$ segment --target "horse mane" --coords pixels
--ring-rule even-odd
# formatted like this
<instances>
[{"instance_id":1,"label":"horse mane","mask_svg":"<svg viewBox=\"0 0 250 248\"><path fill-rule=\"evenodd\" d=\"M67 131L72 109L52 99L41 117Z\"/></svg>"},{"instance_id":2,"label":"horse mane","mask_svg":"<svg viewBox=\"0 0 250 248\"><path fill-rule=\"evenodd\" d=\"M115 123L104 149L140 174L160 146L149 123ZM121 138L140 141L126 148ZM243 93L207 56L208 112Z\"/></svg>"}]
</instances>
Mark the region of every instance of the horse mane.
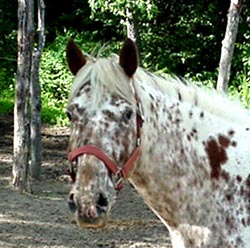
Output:
<instances>
[{"instance_id":1,"label":"horse mane","mask_svg":"<svg viewBox=\"0 0 250 248\"><path fill-rule=\"evenodd\" d=\"M168 97L178 99L181 95L181 101L189 103L191 105L199 107L205 111L224 119L242 125L242 123L250 123L249 111L243 108L239 101L229 99L227 96L215 90L205 88L196 85L187 80L182 79L176 76L169 75L159 76L149 72L139 67L133 77L136 89L141 97L142 104L143 106L146 95L141 89L148 87L155 90ZM99 104L104 92L104 88L108 88L111 92L111 94L117 94L135 107L135 99L130 86L128 83L128 79L118 62L119 58L117 55L113 55L108 58L94 58L89 56L87 63L79 70L73 82L69 99L70 100L76 95L83 85L87 82L91 82L91 91L96 94L91 94L94 108ZM150 108L144 108L145 115L151 115L146 111L150 111Z\"/></svg>"},{"instance_id":2,"label":"horse mane","mask_svg":"<svg viewBox=\"0 0 250 248\"><path fill-rule=\"evenodd\" d=\"M148 84L152 84L162 92L168 97L178 99L181 95L181 101L188 103L191 105L196 106L211 114L232 122L237 123L241 125L244 123L250 123L250 112L244 108L238 99L230 99L225 93L219 92L214 89L210 89L205 87L196 85L192 81L185 79L179 77L174 75L163 75L159 76L149 72L141 68L140 67L135 76L142 85Z\"/></svg>"}]
</instances>

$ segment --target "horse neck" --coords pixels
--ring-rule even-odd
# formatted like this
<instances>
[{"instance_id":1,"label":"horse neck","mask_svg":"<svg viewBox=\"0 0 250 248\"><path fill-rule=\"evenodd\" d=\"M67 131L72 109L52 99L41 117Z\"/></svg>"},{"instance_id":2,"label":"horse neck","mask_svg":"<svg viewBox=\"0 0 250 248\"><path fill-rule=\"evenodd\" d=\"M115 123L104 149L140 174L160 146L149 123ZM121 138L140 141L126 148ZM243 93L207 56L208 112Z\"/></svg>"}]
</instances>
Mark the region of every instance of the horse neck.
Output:
<instances>
[{"instance_id":1,"label":"horse neck","mask_svg":"<svg viewBox=\"0 0 250 248\"><path fill-rule=\"evenodd\" d=\"M242 127L243 122L233 121L233 118L224 118L223 114L217 113L212 109L206 110L205 105L199 105L199 101L201 101L203 96L199 98L200 92L190 86L182 89L173 86L169 94L156 84L154 85L145 85L141 84L139 91L142 101L145 117L145 121L142 130L142 157L138 167L144 171L152 172L152 168L158 165L160 172L168 171L168 174L171 178L171 170L174 175L173 166L178 167L179 174L194 173L197 169L197 163L204 163L204 172L209 173L210 170L208 154L209 150L209 140L211 136L219 147L224 141L229 144L231 148L238 142L242 143L241 153L246 155L249 145L244 137L249 137L249 132L245 134L247 128ZM211 103L218 102L224 104L227 110L227 104L232 105L232 103L221 98L215 94L214 99L211 96ZM247 118L243 109L238 108L239 118ZM237 157L238 150L232 149L231 156ZM225 151L225 159L229 156ZM200 161L206 157L206 162ZM188 99L183 98L186 93ZM189 91L190 95L185 91L183 89ZM231 170L236 170L233 166ZM226 113L230 111L225 110Z\"/></svg>"},{"instance_id":2,"label":"horse neck","mask_svg":"<svg viewBox=\"0 0 250 248\"><path fill-rule=\"evenodd\" d=\"M240 120L245 118L246 121L241 123L233 118L226 118L225 114L209 109L198 103L202 96L193 94L189 99L183 97L185 92L178 91L165 94L156 87L141 85L139 92L142 100L145 117L142 132L141 156L130 175L129 179L144 200L154 211L166 225L177 229L185 237L194 237L189 227L205 228L199 230L206 236L209 230L214 230L215 234L225 228L224 218L238 220L237 211L228 211L233 204L238 205L242 216L249 216L249 205L247 200L249 195L249 161L250 142L249 119L243 110L235 108ZM228 113L229 101L222 101L226 113ZM216 104L220 101L215 94L215 99L211 98L211 104ZM228 197L228 192L232 192L232 197ZM209 220L216 220L216 226L213 222ZM213 216L218 215L218 220ZM249 229L245 231L249 233Z\"/></svg>"}]
</instances>

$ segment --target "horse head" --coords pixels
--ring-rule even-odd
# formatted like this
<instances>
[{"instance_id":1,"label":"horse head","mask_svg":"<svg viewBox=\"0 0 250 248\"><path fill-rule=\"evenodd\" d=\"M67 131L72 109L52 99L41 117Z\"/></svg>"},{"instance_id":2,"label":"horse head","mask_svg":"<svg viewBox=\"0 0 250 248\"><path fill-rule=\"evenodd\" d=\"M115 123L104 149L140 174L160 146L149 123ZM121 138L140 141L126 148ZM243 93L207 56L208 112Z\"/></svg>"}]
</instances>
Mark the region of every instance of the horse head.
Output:
<instances>
[{"instance_id":1,"label":"horse head","mask_svg":"<svg viewBox=\"0 0 250 248\"><path fill-rule=\"evenodd\" d=\"M69 145L69 160L71 164L70 172L74 181L72 189L69 195L68 201L70 209L75 213L76 221L80 227L91 227L95 228L104 226L107 220L108 214L115 201L117 193L120 189L122 177L126 177L128 172L139 155L139 148L137 142L139 135L138 131L140 127L139 119L140 115L138 108L139 101L136 98L135 90L132 84L132 79L138 66L138 58L136 46L131 40L127 39L120 53L119 59L115 58L105 59L97 58L97 59L84 55L74 42L73 40L69 40L66 50L66 55L68 64L71 71L75 77L73 83L70 95L67 109L67 113L71 123Z\"/></svg>"}]
</instances>

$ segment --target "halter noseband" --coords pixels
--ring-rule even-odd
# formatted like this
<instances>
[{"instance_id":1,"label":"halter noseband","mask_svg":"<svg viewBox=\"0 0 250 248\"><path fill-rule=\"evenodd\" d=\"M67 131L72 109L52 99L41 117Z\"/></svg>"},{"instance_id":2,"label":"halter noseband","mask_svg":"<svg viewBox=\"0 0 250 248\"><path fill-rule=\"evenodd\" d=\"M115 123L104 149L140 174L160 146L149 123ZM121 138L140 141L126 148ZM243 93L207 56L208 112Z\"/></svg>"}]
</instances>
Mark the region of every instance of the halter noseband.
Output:
<instances>
[{"instance_id":1,"label":"halter noseband","mask_svg":"<svg viewBox=\"0 0 250 248\"><path fill-rule=\"evenodd\" d=\"M97 147L92 145L87 144L77 148L68 154L68 158L69 162L73 162L78 156L86 154L93 155L103 162L110 173L113 177L115 185L115 190L120 191L123 186L122 181L123 183L123 178L126 178L133 167L134 164L140 155L141 135L141 129L144 120L142 111L141 102L135 90L133 80L131 80L130 85L133 93L135 97L137 110L136 117L136 125L137 125L136 129L137 135L136 146L134 150L129 158L121 168L120 168L106 155L104 151ZM71 177L72 181L75 182L76 174L72 167L68 171L68 173Z\"/></svg>"}]
</instances>

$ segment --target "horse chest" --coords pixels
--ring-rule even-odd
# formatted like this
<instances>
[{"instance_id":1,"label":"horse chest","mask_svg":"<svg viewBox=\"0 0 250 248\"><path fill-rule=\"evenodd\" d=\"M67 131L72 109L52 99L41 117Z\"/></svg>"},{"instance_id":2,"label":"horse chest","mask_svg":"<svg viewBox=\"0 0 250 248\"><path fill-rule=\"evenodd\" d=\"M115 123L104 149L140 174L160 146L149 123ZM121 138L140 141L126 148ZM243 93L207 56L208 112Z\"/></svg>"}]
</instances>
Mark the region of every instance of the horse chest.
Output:
<instances>
[{"instance_id":1,"label":"horse chest","mask_svg":"<svg viewBox=\"0 0 250 248\"><path fill-rule=\"evenodd\" d=\"M131 177L132 182L145 201L149 206L163 222L168 228L171 235L171 229L174 237L177 232L177 236L181 236L186 248L201 247L215 247L245 247L249 240L249 223L249 202L247 207L246 203L247 199L242 198L242 189L243 185L231 180L226 185L224 181L219 182L203 179L202 181L190 176L189 179L183 175L178 177L174 176L166 176L167 172L154 170L148 173L142 171ZM249 195L249 188L245 188L245 193ZM181 247L179 243L175 246L173 241L173 247Z\"/></svg>"}]
</instances>

